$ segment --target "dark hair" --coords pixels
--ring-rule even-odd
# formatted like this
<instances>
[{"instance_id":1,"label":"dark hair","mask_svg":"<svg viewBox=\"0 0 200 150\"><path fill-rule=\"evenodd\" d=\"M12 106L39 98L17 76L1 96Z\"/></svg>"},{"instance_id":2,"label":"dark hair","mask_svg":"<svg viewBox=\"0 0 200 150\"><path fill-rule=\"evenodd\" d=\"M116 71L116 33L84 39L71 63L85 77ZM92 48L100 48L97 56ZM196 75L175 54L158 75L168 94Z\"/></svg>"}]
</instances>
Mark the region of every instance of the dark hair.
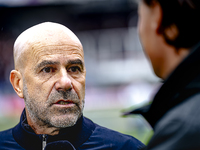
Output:
<instances>
[{"instance_id":1,"label":"dark hair","mask_svg":"<svg viewBox=\"0 0 200 150\"><path fill-rule=\"evenodd\" d=\"M160 30L163 34L167 43L174 46L178 48L190 48L196 44L200 41L200 0L143 0L147 5L151 6L154 2L158 2L160 5L162 9L163 13L163 18L161 26L161 30ZM171 40L166 36L165 35L163 31L168 27L169 27L174 24L178 29L179 34L175 40Z\"/></svg>"}]
</instances>

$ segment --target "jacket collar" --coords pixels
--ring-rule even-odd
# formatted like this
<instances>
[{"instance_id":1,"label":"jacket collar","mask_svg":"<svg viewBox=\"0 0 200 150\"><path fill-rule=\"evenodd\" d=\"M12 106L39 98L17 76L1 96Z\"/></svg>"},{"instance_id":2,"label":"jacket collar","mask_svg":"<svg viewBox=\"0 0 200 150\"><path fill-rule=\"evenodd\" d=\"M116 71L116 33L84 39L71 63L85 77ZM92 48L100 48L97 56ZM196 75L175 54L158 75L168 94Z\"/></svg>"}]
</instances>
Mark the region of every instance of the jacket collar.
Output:
<instances>
[{"instance_id":1,"label":"jacket collar","mask_svg":"<svg viewBox=\"0 0 200 150\"><path fill-rule=\"evenodd\" d=\"M76 148L83 144L90 136L94 130L95 126L95 125L93 122L86 118L82 116L77 122L74 126L62 129L58 135L53 136L47 135L47 145L49 142L49 144L56 141L61 141L66 140L68 141ZM28 124L27 121L26 116L25 109L24 109L21 116L19 124L14 127L13 130L13 136L16 141L19 145L25 149L32 150L38 150L42 149L42 135L38 135L34 133L34 132Z\"/></svg>"},{"instance_id":2,"label":"jacket collar","mask_svg":"<svg viewBox=\"0 0 200 150\"><path fill-rule=\"evenodd\" d=\"M191 51L190 53L180 64L166 80L159 90L155 96L151 105L148 105L144 107L125 113L125 115L132 114L142 114L149 123L154 128L159 119L170 109L183 101L188 97L200 91L200 83L199 85L200 79L200 43L198 43Z\"/></svg>"}]
</instances>

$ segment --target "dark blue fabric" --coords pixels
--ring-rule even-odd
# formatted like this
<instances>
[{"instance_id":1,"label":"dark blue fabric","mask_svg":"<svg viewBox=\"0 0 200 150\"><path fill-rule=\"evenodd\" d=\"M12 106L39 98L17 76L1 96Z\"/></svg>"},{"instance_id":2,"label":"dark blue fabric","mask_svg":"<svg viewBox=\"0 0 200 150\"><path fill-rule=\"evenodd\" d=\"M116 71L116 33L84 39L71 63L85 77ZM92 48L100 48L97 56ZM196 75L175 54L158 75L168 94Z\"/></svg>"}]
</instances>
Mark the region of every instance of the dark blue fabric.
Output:
<instances>
[{"instance_id":1,"label":"dark blue fabric","mask_svg":"<svg viewBox=\"0 0 200 150\"><path fill-rule=\"evenodd\" d=\"M77 150L133 150L137 150L145 146L142 143L133 137L126 135L120 133L100 126L94 123L90 120L82 116L78 121L76 125L72 127L66 128L60 131L59 135L52 136L48 135L46 136L47 140L47 149L53 149L57 146L63 147L63 145L68 145L69 143ZM25 111L23 112L20 119L20 123L13 128L5 131L0 132L0 150L42 150L42 135L36 135L27 123Z\"/></svg>"},{"instance_id":2,"label":"dark blue fabric","mask_svg":"<svg viewBox=\"0 0 200 150\"><path fill-rule=\"evenodd\" d=\"M44 150L57 150L55 149L60 150L75 150L74 146L68 141L67 140L64 140L60 141L52 142L49 144L47 144Z\"/></svg>"}]
</instances>

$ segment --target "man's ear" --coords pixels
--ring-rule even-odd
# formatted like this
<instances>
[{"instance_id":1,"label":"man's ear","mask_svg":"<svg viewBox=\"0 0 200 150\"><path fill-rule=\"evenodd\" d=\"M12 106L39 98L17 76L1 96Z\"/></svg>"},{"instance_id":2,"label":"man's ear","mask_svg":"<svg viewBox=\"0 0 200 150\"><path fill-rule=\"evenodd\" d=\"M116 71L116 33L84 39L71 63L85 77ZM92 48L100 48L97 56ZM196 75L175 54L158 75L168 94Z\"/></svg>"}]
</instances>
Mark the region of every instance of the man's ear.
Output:
<instances>
[{"instance_id":1,"label":"man's ear","mask_svg":"<svg viewBox=\"0 0 200 150\"><path fill-rule=\"evenodd\" d=\"M20 98L24 98L23 93L23 80L22 76L20 72L16 70L12 70L10 74L10 81L15 91L18 95Z\"/></svg>"},{"instance_id":2,"label":"man's ear","mask_svg":"<svg viewBox=\"0 0 200 150\"><path fill-rule=\"evenodd\" d=\"M153 19L151 26L152 24L152 26L155 30L157 34L161 34L167 39L171 40L175 40L179 33L178 34L178 29L176 25L174 24L171 25L167 27L163 27L162 23L163 17L163 12L161 7L159 3L155 1L153 1L151 7L152 7L152 11L153 15L152 13Z\"/></svg>"},{"instance_id":3,"label":"man's ear","mask_svg":"<svg viewBox=\"0 0 200 150\"><path fill-rule=\"evenodd\" d=\"M170 25L170 26L165 28L163 32L163 37L164 35L165 39L172 41L173 41L178 37L179 31L176 25L174 24Z\"/></svg>"}]
</instances>

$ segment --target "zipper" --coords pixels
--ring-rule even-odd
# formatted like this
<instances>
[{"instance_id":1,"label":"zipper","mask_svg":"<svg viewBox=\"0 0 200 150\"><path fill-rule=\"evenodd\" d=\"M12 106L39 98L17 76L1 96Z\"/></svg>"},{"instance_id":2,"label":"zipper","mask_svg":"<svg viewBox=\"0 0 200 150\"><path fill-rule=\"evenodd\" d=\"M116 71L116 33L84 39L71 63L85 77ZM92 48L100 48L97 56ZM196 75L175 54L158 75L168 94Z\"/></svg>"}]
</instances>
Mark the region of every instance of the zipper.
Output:
<instances>
[{"instance_id":1,"label":"zipper","mask_svg":"<svg viewBox=\"0 0 200 150\"><path fill-rule=\"evenodd\" d=\"M46 140L46 134L43 134L42 137L43 141L42 139L42 150L44 150L46 146L47 141Z\"/></svg>"}]
</instances>

